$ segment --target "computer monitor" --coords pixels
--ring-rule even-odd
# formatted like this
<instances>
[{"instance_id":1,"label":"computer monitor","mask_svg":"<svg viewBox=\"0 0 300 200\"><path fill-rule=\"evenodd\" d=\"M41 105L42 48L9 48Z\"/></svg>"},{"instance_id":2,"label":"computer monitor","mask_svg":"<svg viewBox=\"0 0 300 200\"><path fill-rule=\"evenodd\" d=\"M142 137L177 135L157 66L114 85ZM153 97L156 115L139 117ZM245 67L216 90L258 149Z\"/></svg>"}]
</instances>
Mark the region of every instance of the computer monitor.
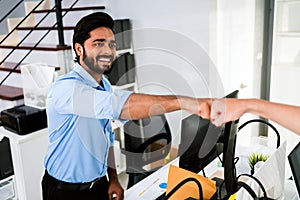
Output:
<instances>
[{"instance_id":1,"label":"computer monitor","mask_svg":"<svg viewBox=\"0 0 300 200\"><path fill-rule=\"evenodd\" d=\"M237 126L238 122L229 122L222 126L218 127L214 126L210 121L202 118L196 115L191 115L186 118L182 120L181 133L181 142L179 146L179 166L190 171L197 173L204 169L208 164L216 158L223 152L223 157L222 161L224 168L224 173L226 193L231 193L237 190L235 179L236 176L235 171L234 157L236 140ZM238 91L235 91L226 96L228 98L237 98L238 94Z\"/></svg>"},{"instance_id":2,"label":"computer monitor","mask_svg":"<svg viewBox=\"0 0 300 200\"><path fill-rule=\"evenodd\" d=\"M181 121L181 142L179 146L179 156L180 154L179 162L179 166L190 171L197 173L203 169L213 160L220 154L223 152L223 144L218 143L218 140L224 128L222 127L217 127L210 123L210 121L202 118L197 115L191 115Z\"/></svg>"},{"instance_id":3,"label":"computer monitor","mask_svg":"<svg viewBox=\"0 0 300 200\"><path fill-rule=\"evenodd\" d=\"M226 124L225 125L224 137L226 138L223 143L224 144L223 149L223 161L224 173L224 177L226 192L227 197L236 192L238 188L237 187L236 176L235 159L236 139L238 127L238 121L233 121L235 122L230 122Z\"/></svg>"}]
</instances>

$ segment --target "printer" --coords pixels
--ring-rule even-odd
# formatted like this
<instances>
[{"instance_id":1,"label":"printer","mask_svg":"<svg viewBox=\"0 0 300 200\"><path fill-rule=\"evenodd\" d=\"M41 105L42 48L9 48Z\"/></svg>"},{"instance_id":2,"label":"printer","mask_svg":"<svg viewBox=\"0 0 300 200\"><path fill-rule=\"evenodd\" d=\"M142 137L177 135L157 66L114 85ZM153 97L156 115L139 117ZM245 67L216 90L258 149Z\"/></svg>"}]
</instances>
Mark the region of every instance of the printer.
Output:
<instances>
[{"instance_id":1,"label":"printer","mask_svg":"<svg viewBox=\"0 0 300 200\"><path fill-rule=\"evenodd\" d=\"M20 135L23 135L31 133L47 127L47 121L46 110L33 107L25 105L20 105L15 107L1 111L1 114L2 126L6 129Z\"/></svg>"}]
</instances>

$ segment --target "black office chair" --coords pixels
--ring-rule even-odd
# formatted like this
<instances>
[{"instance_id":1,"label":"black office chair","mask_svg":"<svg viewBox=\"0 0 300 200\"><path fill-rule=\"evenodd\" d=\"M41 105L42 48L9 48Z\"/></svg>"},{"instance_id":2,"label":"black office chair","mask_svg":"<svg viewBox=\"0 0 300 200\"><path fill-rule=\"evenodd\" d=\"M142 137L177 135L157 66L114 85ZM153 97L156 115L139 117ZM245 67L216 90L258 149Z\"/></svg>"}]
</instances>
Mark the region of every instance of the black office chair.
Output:
<instances>
[{"instance_id":1,"label":"black office chair","mask_svg":"<svg viewBox=\"0 0 300 200\"><path fill-rule=\"evenodd\" d=\"M157 166L156 168L148 170L144 167L156 161L164 159L168 155L170 151L172 137L168 123L164 115L157 115L159 116L154 116L140 120L135 120L127 122L124 126L124 130L125 148L121 150L126 157L126 171L129 176L127 188L128 188L135 184L162 166Z\"/></svg>"}]
</instances>

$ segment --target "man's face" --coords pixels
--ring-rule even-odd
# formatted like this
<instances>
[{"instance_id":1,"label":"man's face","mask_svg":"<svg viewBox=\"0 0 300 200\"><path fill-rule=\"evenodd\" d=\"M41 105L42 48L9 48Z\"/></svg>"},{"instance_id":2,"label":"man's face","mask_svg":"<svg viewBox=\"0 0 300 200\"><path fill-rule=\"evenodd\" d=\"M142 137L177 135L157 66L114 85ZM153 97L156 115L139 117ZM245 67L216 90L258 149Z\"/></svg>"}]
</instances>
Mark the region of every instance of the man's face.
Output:
<instances>
[{"instance_id":1,"label":"man's face","mask_svg":"<svg viewBox=\"0 0 300 200\"><path fill-rule=\"evenodd\" d=\"M84 46L80 56L80 62L83 67L85 67L88 72L94 74L105 74L105 72L109 71L111 67L111 65L115 58L116 52L116 45L114 35L111 29L104 27L100 27L90 32L90 38L88 39L84 42Z\"/></svg>"}]
</instances>

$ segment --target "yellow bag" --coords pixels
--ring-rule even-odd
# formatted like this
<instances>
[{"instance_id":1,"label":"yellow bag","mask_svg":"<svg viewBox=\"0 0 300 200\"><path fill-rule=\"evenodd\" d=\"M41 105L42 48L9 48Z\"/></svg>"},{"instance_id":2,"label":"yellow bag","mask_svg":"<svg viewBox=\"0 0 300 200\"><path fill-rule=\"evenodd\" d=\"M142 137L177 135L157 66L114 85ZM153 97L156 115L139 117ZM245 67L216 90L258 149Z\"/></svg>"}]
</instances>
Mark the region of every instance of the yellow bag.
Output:
<instances>
[{"instance_id":1,"label":"yellow bag","mask_svg":"<svg viewBox=\"0 0 300 200\"><path fill-rule=\"evenodd\" d=\"M168 177L167 187L166 194L167 194L177 185L182 181L187 178L191 177L197 179L200 183L202 187L203 195L204 200L208 200L212 198L212 197L216 192L216 182L200 175L189 171L178 167L173 165L170 165ZM199 199L199 190L196 183L192 182L190 182L185 184L174 193L169 199L171 200L186 199L189 197L196 199Z\"/></svg>"}]
</instances>

